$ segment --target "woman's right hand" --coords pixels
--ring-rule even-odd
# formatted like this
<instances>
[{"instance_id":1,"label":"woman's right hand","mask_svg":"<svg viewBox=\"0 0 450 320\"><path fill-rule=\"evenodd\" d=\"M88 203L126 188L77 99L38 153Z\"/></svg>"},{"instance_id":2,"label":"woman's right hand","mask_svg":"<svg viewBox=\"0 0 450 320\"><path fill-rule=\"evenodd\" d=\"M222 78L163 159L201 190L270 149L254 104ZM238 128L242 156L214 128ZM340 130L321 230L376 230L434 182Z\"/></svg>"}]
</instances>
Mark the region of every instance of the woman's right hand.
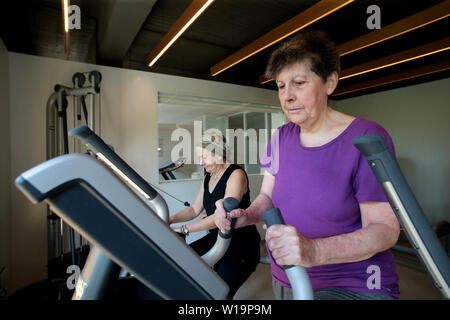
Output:
<instances>
[{"instance_id":1,"label":"woman's right hand","mask_svg":"<svg viewBox=\"0 0 450 320\"><path fill-rule=\"evenodd\" d=\"M231 222L227 218L226 212L223 204L225 199L221 199L215 202L215 206L216 204L216 209L214 215L214 221L219 230L223 231L231 229ZM230 218L238 218L235 223L234 228L238 228L244 225L245 215L245 210L240 208L230 211Z\"/></svg>"}]
</instances>

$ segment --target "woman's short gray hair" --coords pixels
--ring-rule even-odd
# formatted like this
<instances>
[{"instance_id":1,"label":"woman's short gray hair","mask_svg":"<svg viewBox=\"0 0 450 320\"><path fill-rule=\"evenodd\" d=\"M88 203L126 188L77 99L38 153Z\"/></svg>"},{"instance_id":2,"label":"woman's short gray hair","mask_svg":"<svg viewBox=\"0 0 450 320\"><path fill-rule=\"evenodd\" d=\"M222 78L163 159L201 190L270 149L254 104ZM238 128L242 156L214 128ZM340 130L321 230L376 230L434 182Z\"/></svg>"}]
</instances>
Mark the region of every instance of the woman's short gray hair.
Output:
<instances>
[{"instance_id":1,"label":"woman's short gray hair","mask_svg":"<svg viewBox=\"0 0 450 320\"><path fill-rule=\"evenodd\" d=\"M320 77L324 83L334 70L339 76L340 72L339 54L335 45L331 40L326 32L314 30L300 33L278 46L272 53L270 57L266 68L265 75L267 79L276 79L277 74L286 67L295 63L306 60L310 62L310 69Z\"/></svg>"},{"instance_id":2,"label":"woman's short gray hair","mask_svg":"<svg viewBox=\"0 0 450 320\"><path fill-rule=\"evenodd\" d=\"M202 134L201 140L199 146L200 147L214 154L222 157L225 162L227 158L227 154L228 146L225 137L219 132L215 133L211 133L205 132L206 133Z\"/></svg>"}]
</instances>

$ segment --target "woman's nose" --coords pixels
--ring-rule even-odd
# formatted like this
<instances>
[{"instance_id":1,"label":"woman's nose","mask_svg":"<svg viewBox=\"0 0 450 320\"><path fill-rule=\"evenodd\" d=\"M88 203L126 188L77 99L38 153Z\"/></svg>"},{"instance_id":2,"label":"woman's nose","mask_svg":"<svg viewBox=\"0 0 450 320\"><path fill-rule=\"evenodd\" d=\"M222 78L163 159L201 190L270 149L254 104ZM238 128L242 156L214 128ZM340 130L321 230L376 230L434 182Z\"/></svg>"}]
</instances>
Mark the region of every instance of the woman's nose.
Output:
<instances>
[{"instance_id":1,"label":"woman's nose","mask_svg":"<svg viewBox=\"0 0 450 320\"><path fill-rule=\"evenodd\" d=\"M286 85L282 93L282 99L285 101L293 101L295 98L295 94L294 96L293 91L290 86Z\"/></svg>"}]
</instances>

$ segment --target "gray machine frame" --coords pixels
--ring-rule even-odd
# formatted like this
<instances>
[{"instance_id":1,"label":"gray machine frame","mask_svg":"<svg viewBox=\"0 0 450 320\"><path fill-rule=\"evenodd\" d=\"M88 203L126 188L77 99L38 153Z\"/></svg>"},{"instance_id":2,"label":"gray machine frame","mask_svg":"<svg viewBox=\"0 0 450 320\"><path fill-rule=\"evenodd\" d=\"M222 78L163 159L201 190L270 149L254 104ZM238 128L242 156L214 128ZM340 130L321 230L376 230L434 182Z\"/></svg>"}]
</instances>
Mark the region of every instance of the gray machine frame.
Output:
<instances>
[{"instance_id":1,"label":"gray machine frame","mask_svg":"<svg viewBox=\"0 0 450 320\"><path fill-rule=\"evenodd\" d=\"M86 122L91 129L95 131L96 124L95 122L96 116L95 95L100 93L101 72L96 71L92 71L88 73L75 73L72 78L73 88L58 84L54 86L54 91L47 100L46 109L46 138L47 160L51 159L60 155L69 153L67 110L69 106L68 97L74 97L73 111L74 125L77 126L81 125L82 113L83 108L85 112ZM64 222L51 212L48 207L47 211L48 227L48 260L58 257L64 258L66 243L65 227ZM76 238L78 238L80 247L87 244L84 240L74 233L69 226L69 241L72 258L72 263L75 263ZM74 147L74 152L81 152L81 146L79 142L75 140ZM85 74L87 75L88 81L85 87L86 78ZM87 107L85 104L85 98L87 98Z\"/></svg>"},{"instance_id":2,"label":"gray machine frame","mask_svg":"<svg viewBox=\"0 0 450 320\"><path fill-rule=\"evenodd\" d=\"M72 172L80 178L63 173L67 169L60 169L61 165L56 160L40 165L39 168L34 168L18 178L15 184L35 202L48 198L47 202L51 203L51 208L78 230L84 230L91 227L95 221L82 225L74 220L76 216L79 220L82 213L77 215L77 211L92 212L101 225L98 217L103 207L90 199L86 194L86 190L91 190L88 194L93 192L92 190L106 190L108 183L104 185L97 183L95 188L85 188L86 184L91 185L85 179L96 170L89 169L91 165L84 158L78 158L75 154L70 163L80 162L81 166ZM162 223L167 224L169 215L168 208L164 199L136 172L124 161L98 136L86 126L80 126L68 132L86 145L104 167L109 169L121 183L127 186L146 206L148 211L155 216L159 217ZM109 284L113 283L119 278L126 278L131 271L133 278L137 272L125 265L122 269L118 268L118 256L114 257L102 243L94 240L88 258L77 282L73 300L87 300L100 299L105 297L109 288ZM209 266L213 266L225 253L231 241L232 231L219 232L216 243L202 258ZM51 180L54 188L66 190L62 194L70 193L72 198L65 196L63 202L57 197L50 196L51 192L45 191L46 182L40 181L49 173L68 180L66 182L56 179ZM236 199L229 198L225 200L224 205L228 212L238 206ZM127 216L135 227L145 225L145 221ZM100 229L90 235L86 231L82 231L88 240L96 237ZM171 297L158 289L152 288L152 290L162 297L166 298ZM76 185L77 192L72 192L66 185ZM84 209L76 207L80 201L85 202ZM94 198L104 197L103 193L99 192ZM106 178L97 176L93 179L104 179ZM202 295L204 299L211 295ZM81 175L80 167L84 171L82 176ZM221 297L216 294L213 298ZM148 286L148 282L142 282Z\"/></svg>"},{"instance_id":3,"label":"gray machine frame","mask_svg":"<svg viewBox=\"0 0 450 320\"><path fill-rule=\"evenodd\" d=\"M148 183L132 168L119 156L97 135L87 126L80 126L71 130L69 134L85 144L96 156L99 160L106 164L115 174L128 184L130 188L145 199L147 203L151 204L150 208L154 208L157 214L164 222L168 223L169 219L169 211L165 201L152 186ZM231 242L232 231L219 232L216 242L213 247L201 257L202 259L212 267L219 261L228 249ZM232 210L238 207L239 204L230 199L225 199L224 206L228 213ZM125 270L121 270L121 277L125 276L129 273ZM105 264L106 260L102 258L98 264Z\"/></svg>"},{"instance_id":4,"label":"gray machine frame","mask_svg":"<svg viewBox=\"0 0 450 320\"><path fill-rule=\"evenodd\" d=\"M130 272L141 282L161 297L167 299L224 299L228 291L228 286L161 218L153 212L143 199L132 190L102 163L87 155L74 154L61 156L43 163L27 171L16 179L16 185L34 204L45 200L56 213L94 245L94 249L90 254L76 287L74 299L100 299L104 297L108 288L107 284L118 277L119 271L108 259ZM110 272L105 272L105 268L111 268ZM106 266L101 263L106 261Z\"/></svg>"},{"instance_id":5,"label":"gray machine frame","mask_svg":"<svg viewBox=\"0 0 450 320\"><path fill-rule=\"evenodd\" d=\"M392 208L404 230L410 243L429 273L436 287L445 299L450 299L450 259L429 223L406 180L397 162L383 137L377 134L368 134L354 138L353 143L360 151L364 155L377 179L381 185L387 197Z\"/></svg>"}]
</instances>

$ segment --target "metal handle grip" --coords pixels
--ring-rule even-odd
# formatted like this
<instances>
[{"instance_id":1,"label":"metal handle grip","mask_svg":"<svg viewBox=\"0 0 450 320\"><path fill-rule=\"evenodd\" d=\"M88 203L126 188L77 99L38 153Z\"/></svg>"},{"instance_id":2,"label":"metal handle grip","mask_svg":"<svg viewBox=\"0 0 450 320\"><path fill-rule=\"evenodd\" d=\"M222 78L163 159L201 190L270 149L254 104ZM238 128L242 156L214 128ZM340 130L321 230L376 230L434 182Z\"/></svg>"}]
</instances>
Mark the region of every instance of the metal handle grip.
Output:
<instances>
[{"instance_id":1,"label":"metal handle grip","mask_svg":"<svg viewBox=\"0 0 450 320\"><path fill-rule=\"evenodd\" d=\"M231 219L232 229L227 231L221 232L219 229L217 239L213 247L206 253L202 257L203 260L212 267L224 256L231 242L232 232L236 218ZM230 197L224 199L224 207L227 214L227 218L230 219L229 212L239 207L239 202L237 199Z\"/></svg>"},{"instance_id":2,"label":"metal handle grip","mask_svg":"<svg viewBox=\"0 0 450 320\"><path fill-rule=\"evenodd\" d=\"M224 199L224 208L227 214L227 218L231 223L231 229L223 232L219 230L219 236L223 237L224 238L230 238L232 235L232 231L233 231L236 220L236 218L231 218L229 213L233 210L237 209L239 206L239 201L233 197L229 197Z\"/></svg>"},{"instance_id":3,"label":"metal handle grip","mask_svg":"<svg viewBox=\"0 0 450 320\"><path fill-rule=\"evenodd\" d=\"M305 268L301 266L289 265L291 266L283 266L286 272L288 278L292 287L294 300L313 300L314 295L311 283L307 272ZM280 224L285 225L284 220L279 209L277 208L273 208L266 211L262 214L264 221L268 228L275 224Z\"/></svg>"}]
</instances>

